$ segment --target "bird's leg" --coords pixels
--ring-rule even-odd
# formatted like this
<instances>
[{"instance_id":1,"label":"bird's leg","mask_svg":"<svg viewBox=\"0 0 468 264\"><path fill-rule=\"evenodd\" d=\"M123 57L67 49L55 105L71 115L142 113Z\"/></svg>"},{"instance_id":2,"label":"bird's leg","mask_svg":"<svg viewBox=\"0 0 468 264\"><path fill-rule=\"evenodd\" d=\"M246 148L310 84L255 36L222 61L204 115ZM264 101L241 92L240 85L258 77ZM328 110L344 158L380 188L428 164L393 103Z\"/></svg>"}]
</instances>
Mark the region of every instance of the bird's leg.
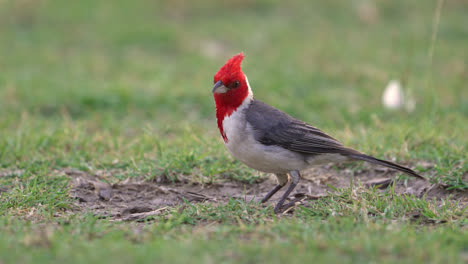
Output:
<instances>
[{"instance_id":1,"label":"bird's leg","mask_svg":"<svg viewBox=\"0 0 468 264\"><path fill-rule=\"evenodd\" d=\"M283 187L285 186L288 181L288 175L286 174L276 174L276 176L278 180L278 185L273 188L261 201L261 203L265 203L266 202L277 192Z\"/></svg>"},{"instance_id":2,"label":"bird's leg","mask_svg":"<svg viewBox=\"0 0 468 264\"><path fill-rule=\"evenodd\" d=\"M283 185L279 184L275 186L274 189L273 188L270 192L269 191L266 195L261 201L261 203L265 203L266 202L277 192L283 187L285 186Z\"/></svg>"},{"instance_id":3,"label":"bird's leg","mask_svg":"<svg viewBox=\"0 0 468 264\"><path fill-rule=\"evenodd\" d=\"M299 171L291 171L289 174L291 178L291 182L288 188L283 195L280 200L275 207L274 210L275 213L279 213L282 209L283 205L285 201L289 195L294 189L298 183L300 178L300 174Z\"/></svg>"}]
</instances>

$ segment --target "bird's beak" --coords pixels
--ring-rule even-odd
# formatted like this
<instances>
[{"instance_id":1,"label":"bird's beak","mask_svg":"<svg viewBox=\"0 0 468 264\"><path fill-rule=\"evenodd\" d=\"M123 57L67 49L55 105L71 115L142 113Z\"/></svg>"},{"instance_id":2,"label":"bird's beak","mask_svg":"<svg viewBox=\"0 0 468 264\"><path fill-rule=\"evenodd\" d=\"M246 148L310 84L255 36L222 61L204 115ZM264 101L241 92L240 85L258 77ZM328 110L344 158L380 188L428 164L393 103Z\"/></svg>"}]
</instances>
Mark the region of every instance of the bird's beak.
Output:
<instances>
[{"instance_id":1,"label":"bird's beak","mask_svg":"<svg viewBox=\"0 0 468 264\"><path fill-rule=\"evenodd\" d=\"M226 93L228 90L228 88L224 86L225 85L221 82L223 81L219 81L217 82L216 82L213 88L212 93Z\"/></svg>"}]
</instances>

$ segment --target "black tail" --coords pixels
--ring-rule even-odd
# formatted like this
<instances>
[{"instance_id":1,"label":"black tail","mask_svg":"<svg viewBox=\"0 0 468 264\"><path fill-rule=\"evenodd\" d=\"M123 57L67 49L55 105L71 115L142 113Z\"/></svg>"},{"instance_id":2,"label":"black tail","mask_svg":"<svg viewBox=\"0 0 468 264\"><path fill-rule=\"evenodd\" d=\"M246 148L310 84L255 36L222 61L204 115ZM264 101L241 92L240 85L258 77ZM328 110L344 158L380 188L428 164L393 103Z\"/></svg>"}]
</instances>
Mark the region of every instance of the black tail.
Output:
<instances>
[{"instance_id":1,"label":"black tail","mask_svg":"<svg viewBox=\"0 0 468 264\"><path fill-rule=\"evenodd\" d=\"M352 154L348 156L350 157L359 160L365 161L376 164L391 168L397 170L398 170L407 174L421 179L426 180L426 179L417 173L410 169L394 163L389 161L379 159L375 158L374 157L359 153L360 154Z\"/></svg>"}]
</instances>

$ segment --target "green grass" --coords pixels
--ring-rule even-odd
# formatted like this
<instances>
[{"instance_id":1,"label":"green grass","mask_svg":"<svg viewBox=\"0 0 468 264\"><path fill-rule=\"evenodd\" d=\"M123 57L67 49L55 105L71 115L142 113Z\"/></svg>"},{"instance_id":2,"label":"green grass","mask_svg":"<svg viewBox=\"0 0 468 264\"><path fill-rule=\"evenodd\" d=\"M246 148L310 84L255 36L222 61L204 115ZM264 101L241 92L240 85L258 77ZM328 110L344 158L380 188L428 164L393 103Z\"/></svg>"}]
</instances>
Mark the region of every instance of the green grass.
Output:
<instances>
[{"instance_id":1,"label":"green grass","mask_svg":"<svg viewBox=\"0 0 468 264\"><path fill-rule=\"evenodd\" d=\"M147 224L133 223L116 223L77 211L69 194L69 178L59 172L66 167L93 173L100 170L113 172L110 182L135 177L151 180L162 175L173 181L182 179L203 184L233 180L249 183L263 176L236 161L224 150L214 121L214 104L211 93L213 75L229 57L241 51L247 54L243 66L256 97L328 132L346 144L367 153L414 166L434 183L441 183L450 189L468 191L467 172L468 91L467 86L468 5L462 1L444 1L432 61L429 57L437 1L378 1L376 16L359 13L367 1L256 1L109 1L0 1L0 186L9 190L0 194L0 263L102 262L106 263L151 262L305 262L312 259L318 262L464 262L468 255L467 212L448 200L444 203L374 191L345 189L295 212L292 217L275 217L271 210L250 202L231 201L227 204L184 205L171 209ZM386 111L381 104L381 93L390 79L398 79L417 102L414 112ZM430 168L419 166L422 162L431 164Z\"/></svg>"},{"instance_id":2,"label":"green grass","mask_svg":"<svg viewBox=\"0 0 468 264\"><path fill-rule=\"evenodd\" d=\"M78 263L87 261L96 262L121 263L136 262L153 263L158 261L175 263L198 262L203 263L208 261L232 263L245 262L264 262L281 263L287 260L298 264L311 259L321 262L326 262L339 260L345 263L377 261L387 263L398 261L413 263L442 262L457 262L466 259L468 237L466 227L466 214L451 203L436 209L429 203L411 197L403 197L396 199L390 195L381 195L366 191L353 198L351 188L322 201L311 208L299 209L294 218L278 219L273 215L271 209L263 209L256 204L233 200L224 205L185 205L171 210L147 224L110 223L89 215L69 215L40 224L19 221L6 216L0 224L0 230L9 236L0 237L1 253L5 261L18 262L58 262L69 261ZM422 214L417 220L413 215L419 210ZM429 225L420 219L432 220ZM378 207L370 206L374 202Z\"/></svg>"}]
</instances>

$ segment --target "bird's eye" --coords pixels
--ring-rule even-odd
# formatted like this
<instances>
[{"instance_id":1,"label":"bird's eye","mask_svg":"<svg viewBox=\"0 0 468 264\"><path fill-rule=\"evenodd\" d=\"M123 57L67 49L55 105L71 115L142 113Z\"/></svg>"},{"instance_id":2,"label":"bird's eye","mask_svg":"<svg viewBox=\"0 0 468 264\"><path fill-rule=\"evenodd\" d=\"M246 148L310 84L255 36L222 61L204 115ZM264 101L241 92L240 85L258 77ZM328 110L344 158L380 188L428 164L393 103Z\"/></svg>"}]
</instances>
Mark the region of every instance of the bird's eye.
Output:
<instances>
[{"instance_id":1,"label":"bird's eye","mask_svg":"<svg viewBox=\"0 0 468 264\"><path fill-rule=\"evenodd\" d=\"M236 80L233 86L235 88L237 88L239 86L240 82L237 80Z\"/></svg>"}]
</instances>

